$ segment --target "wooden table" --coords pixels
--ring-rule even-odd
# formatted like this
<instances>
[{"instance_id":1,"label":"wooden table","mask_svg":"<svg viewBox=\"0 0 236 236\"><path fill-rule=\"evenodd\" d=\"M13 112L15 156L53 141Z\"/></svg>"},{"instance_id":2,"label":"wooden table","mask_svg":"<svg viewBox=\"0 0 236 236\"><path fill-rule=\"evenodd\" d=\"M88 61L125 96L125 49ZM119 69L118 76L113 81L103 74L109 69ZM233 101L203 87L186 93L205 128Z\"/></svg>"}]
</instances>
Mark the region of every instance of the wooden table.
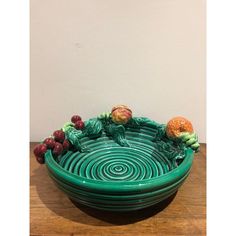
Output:
<instances>
[{"instance_id":1,"label":"wooden table","mask_svg":"<svg viewBox=\"0 0 236 236\"><path fill-rule=\"evenodd\" d=\"M33 147L38 143L30 143L30 150L30 232L32 236L56 236L97 235L95 236L103 235L107 236L112 235L188 235L206 235L206 145L201 143L201 151L195 155L193 166L190 175L174 197L173 196L157 206L151 207L150 208L132 213L110 213L98 211L81 206L76 206L57 188L49 177L45 166L37 163L32 153Z\"/></svg>"}]
</instances>

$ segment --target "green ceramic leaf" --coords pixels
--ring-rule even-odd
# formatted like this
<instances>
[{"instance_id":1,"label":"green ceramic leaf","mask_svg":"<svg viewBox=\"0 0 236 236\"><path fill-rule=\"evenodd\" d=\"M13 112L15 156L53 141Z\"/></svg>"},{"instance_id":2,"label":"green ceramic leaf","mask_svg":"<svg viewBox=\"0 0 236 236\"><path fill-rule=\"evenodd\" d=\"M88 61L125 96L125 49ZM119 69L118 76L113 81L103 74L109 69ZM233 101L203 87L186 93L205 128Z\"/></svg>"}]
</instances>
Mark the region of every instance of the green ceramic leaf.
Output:
<instances>
[{"instance_id":1,"label":"green ceramic leaf","mask_svg":"<svg viewBox=\"0 0 236 236\"><path fill-rule=\"evenodd\" d=\"M80 139L84 136L81 130L78 130L73 127L69 127L69 126L65 129L65 133L66 137L75 148L81 150L81 148Z\"/></svg>"},{"instance_id":2,"label":"green ceramic leaf","mask_svg":"<svg viewBox=\"0 0 236 236\"><path fill-rule=\"evenodd\" d=\"M96 138L101 136L103 128L103 124L102 121L96 118L92 118L94 119L89 119L89 120L85 122L85 129L83 131L84 135L89 137L92 138Z\"/></svg>"},{"instance_id":3,"label":"green ceramic leaf","mask_svg":"<svg viewBox=\"0 0 236 236\"><path fill-rule=\"evenodd\" d=\"M125 137L125 129L123 125L118 125L113 123L108 125L105 128L105 130L107 134L108 135L112 136L115 142L119 144L121 146L127 146L125 147L129 146L128 142Z\"/></svg>"},{"instance_id":4,"label":"green ceramic leaf","mask_svg":"<svg viewBox=\"0 0 236 236\"><path fill-rule=\"evenodd\" d=\"M103 120L107 120L111 118L111 113L109 112L105 112L101 113L98 117L98 119Z\"/></svg>"},{"instance_id":5,"label":"green ceramic leaf","mask_svg":"<svg viewBox=\"0 0 236 236\"><path fill-rule=\"evenodd\" d=\"M63 127L62 130L65 132L69 129L75 126L74 125L72 122L66 122Z\"/></svg>"}]
</instances>

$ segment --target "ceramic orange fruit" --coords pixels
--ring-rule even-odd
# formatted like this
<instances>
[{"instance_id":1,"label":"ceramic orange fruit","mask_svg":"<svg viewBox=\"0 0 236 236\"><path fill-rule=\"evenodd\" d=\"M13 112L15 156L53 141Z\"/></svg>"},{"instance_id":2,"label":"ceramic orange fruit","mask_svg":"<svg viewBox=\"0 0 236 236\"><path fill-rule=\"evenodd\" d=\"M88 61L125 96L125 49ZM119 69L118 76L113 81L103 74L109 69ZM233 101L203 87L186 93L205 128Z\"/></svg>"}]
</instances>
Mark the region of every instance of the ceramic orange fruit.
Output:
<instances>
[{"instance_id":1,"label":"ceramic orange fruit","mask_svg":"<svg viewBox=\"0 0 236 236\"><path fill-rule=\"evenodd\" d=\"M117 124L126 124L132 117L132 113L131 109L124 105L118 105L114 107L113 106L111 113L112 121Z\"/></svg>"},{"instance_id":2,"label":"ceramic orange fruit","mask_svg":"<svg viewBox=\"0 0 236 236\"><path fill-rule=\"evenodd\" d=\"M167 136L170 138L177 138L183 133L187 132L189 133L193 133L193 127L190 121L183 117L180 116L172 118L167 124L166 131Z\"/></svg>"}]
</instances>

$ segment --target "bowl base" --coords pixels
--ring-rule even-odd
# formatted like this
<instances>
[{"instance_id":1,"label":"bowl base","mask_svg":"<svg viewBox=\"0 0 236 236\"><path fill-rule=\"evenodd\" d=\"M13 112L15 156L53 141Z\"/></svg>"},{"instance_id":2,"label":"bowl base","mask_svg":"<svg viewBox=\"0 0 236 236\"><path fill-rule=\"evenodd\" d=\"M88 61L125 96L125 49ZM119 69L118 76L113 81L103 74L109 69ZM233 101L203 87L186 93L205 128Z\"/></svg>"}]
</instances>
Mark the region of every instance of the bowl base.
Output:
<instances>
[{"instance_id":1,"label":"bowl base","mask_svg":"<svg viewBox=\"0 0 236 236\"><path fill-rule=\"evenodd\" d=\"M116 225L122 225L134 223L145 219L153 216L164 210L174 199L177 193L177 190L176 192L162 201L152 206L147 207L142 209L130 211L120 211L122 212L113 211L101 210L90 207L77 202L72 199L70 199L73 204L82 211L88 215L106 222Z\"/></svg>"}]
</instances>

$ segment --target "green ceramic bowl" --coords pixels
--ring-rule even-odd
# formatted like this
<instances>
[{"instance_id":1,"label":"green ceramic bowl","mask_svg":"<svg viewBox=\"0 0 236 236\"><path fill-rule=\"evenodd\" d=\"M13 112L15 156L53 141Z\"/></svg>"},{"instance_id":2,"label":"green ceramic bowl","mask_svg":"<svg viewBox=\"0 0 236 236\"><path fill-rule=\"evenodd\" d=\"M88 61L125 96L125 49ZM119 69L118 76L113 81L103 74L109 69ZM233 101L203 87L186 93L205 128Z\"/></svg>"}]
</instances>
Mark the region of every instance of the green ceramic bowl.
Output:
<instances>
[{"instance_id":1,"label":"green ceramic bowl","mask_svg":"<svg viewBox=\"0 0 236 236\"><path fill-rule=\"evenodd\" d=\"M160 127L157 123L144 122L140 122L138 126L129 125L125 127L123 136L127 142L124 146L106 132L101 131L98 136L93 136L85 135L80 138L80 146L84 148L84 151L78 150L67 151L58 157L54 157L51 150L48 150L45 155L45 162L50 176L58 187L74 201L87 206L98 209L112 211L132 211L152 206L174 194L183 183L189 174L193 161L194 151L189 147L179 145L165 137L160 138L157 134Z\"/></svg>"}]
</instances>

